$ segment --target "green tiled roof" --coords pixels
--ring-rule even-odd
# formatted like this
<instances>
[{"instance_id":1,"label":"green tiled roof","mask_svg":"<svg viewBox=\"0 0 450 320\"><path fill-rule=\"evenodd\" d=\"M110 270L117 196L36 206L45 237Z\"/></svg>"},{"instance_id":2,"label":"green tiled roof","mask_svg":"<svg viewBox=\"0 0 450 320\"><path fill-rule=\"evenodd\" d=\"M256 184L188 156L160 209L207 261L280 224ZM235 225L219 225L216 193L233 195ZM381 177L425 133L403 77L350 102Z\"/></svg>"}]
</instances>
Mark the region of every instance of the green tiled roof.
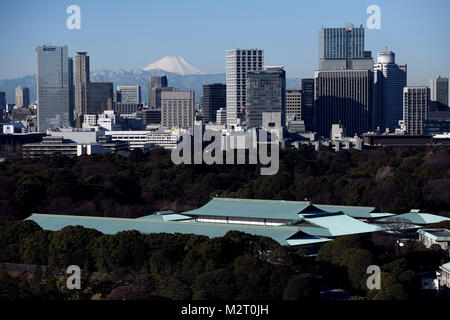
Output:
<instances>
[{"instance_id":1,"label":"green tiled roof","mask_svg":"<svg viewBox=\"0 0 450 320\"><path fill-rule=\"evenodd\" d=\"M390 223L388 222L395 222L396 219L403 219L413 224L424 225L428 224L442 222L440 221L450 220L450 218L445 217L437 215L426 213L410 212L408 213L396 215L390 217L384 218L377 220L377 221Z\"/></svg>"},{"instance_id":2,"label":"green tiled roof","mask_svg":"<svg viewBox=\"0 0 450 320\"><path fill-rule=\"evenodd\" d=\"M311 206L310 202L300 201L268 200L243 199L229 198L213 198L212 200L203 206L201 208L183 213L185 215L196 215L200 216L205 215L218 216L239 217L256 218L277 219L294 220L299 218L297 214Z\"/></svg>"},{"instance_id":3,"label":"green tiled roof","mask_svg":"<svg viewBox=\"0 0 450 320\"><path fill-rule=\"evenodd\" d=\"M371 218L371 217L370 213L376 209L373 207L365 207L353 206L331 205L313 204L315 207L320 209L321 210L329 212L337 212L341 211L349 216L356 218Z\"/></svg>"},{"instance_id":4,"label":"green tiled roof","mask_svg":"<svg viewBox=\"0 0 450 320\"><path fill-rule=\"evenodd\" d=\"M319 243L328 242L333 240L331 239L322 238L318 237L311 236L309 237L303 237L299 239L288 239L287 242L290 246L299 246L312 244Z\"/></svg>"},{"instance_id":5,"label":"green tiled roof","mask_svg":"<svg viewBox=\"0 0 450 320\"><path fill-rule=\"evenodd\" d=\"M276 227L258 226L249 226L226 224L221 224L173 221L162 221L147 219L133 219L100 217L74 216L66 215L34 214L25 220L33 220L44 229L54 231L59 230L67 226L79 225L88 228L93 228L105 234L114 234L121 231L132 230L136 230L142 233L173 233L194 234L207 236L212 238L223 236L229 231L234 230L261 236L269 237L283 245L287 244L286 240L296 235L300 230L296 227L280 226Z\"/></svg>"},{"instance_id":6,"label":"green tiled roof","mask_svg":"<svg viewBox=\"0 0 450 320\"><path fill-rule=\"evenodd\" d=\"M360 221L342 213L338 213L336 214L327 214L314 216L310 215L304 217L305 221L312 224L322 228L328 229L328 232L334 237L351 234L368 233L377 231L377 227ZM307 232L302 229L302 231Z\"/></svg>"},{"instance_id":7,"label":"green tiled roof","mask_svg":"<svg viewBox=\"0 0 450 320\"><path fill-rule=\"evenodd\" d=\"M440 267L443 268L448 271L450 272L450 262L444 264Z\"/></svg>"}]
</instances>

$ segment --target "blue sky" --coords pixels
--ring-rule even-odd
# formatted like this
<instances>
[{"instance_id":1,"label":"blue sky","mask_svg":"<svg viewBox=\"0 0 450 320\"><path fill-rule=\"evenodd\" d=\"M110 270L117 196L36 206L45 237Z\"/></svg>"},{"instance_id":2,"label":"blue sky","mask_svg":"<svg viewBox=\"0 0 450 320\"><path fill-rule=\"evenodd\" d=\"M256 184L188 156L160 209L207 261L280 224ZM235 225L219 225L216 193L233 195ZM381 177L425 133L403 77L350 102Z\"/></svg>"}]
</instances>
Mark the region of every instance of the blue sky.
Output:
<instances>
[{"instance_id":1,"label":"blue sky","mask_svg":"<svg viewBox=\"0 0 450 320\"><path fill-rule=\"evenodd\" d=\"M37 1L13 0L0 0L0 37L2 45L0 52L0 79L11 78L35 73L35 47L42 44L67 45L72 56L78 51L87 51L91 58L91 70L106 69L130 69L141 68L167 55L180 55L193 65L209 73L225 73L225 50L236 48L260 48L265 50L265 64L285 64L288 77L312 77L317 66L318 48L318 30L322 27L339 27L351 22L355 25L365 24L368 16L365 9L370 5L375 4L381 7L381 30L366 30L366 50L371 50L374 56L387 47L396 53L397 63L408 63L408 85L427 84L430 78L437 75L450 76L450 36L450 0L288 0L182 0L129 0L125 1L109 0L41 0ZM81 30L67 30L66 25L66 7L76 3L81 9Z\"/></svg>"}]
</instances>

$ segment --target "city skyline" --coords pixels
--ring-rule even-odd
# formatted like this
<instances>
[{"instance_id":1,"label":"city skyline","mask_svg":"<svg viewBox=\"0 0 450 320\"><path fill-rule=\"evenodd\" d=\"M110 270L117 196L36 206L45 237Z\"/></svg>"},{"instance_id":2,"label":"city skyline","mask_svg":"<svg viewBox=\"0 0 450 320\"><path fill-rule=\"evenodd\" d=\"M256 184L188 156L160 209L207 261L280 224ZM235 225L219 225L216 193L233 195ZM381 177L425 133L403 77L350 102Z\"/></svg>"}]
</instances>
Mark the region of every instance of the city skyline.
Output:
<instances>
[{"instance_id":1,"label":"city skyline","mask_svg":"<svg viewBox=\"0 0 450 320\"><path fill-rule=\"evenodd\" d=\"M0 25L5 30L14 30L5 34L5 43L14 43L14 56L9 49L0 52L0 79L14 78L35 73L36 67L33 53L35 46L50 42L54 45L69 45L69 57L81 50L89 52L96 70L140 69L164 56L171 55L182 56L196 67L208 73L225 73L225 53L228 49L257 47L264 50L267 65L285 65L288 78L311 78L317 69L318 49L318 31L322 27L338 27L352 21L355 26L365 25L368 15L365 10L374 1L348 1L349 6L326 1L315 3L284 1L276 5L258 2L258 6L247 3L240 5L238 10L233 5L233 1L225 3L220 2L212 4L204 1L198 1L193 4L179 3L168 4L135 2L124 8L119 8L119 4L100 1L93 3L82 1L77 2L81 9L81 30L68 30L65 25L68 15L65 10L71 3L67 0L57 4L46 1L35 3L24 1L11 2L7 1L0 4ZM445 18L446 8L450 8L449 1L434 0L431 4L417 1L390 3L386 1L376 1L381 10L381 30L366 29L366 50L371 50L373 56L387 48L397 53L398 60L408 65L408 85L425 85L436 75L449 76L444 72L450 69L450 63L445 55L450 46L444 39L450 24ZM23 12L35 21L33 26L14 24L15 15L11 12ZM264 22L277 14L286 16L276 20L276 24ZM208 47L198 51L205 37L209 37ZM244 26L260 25L255 33ZM111 23L119 20L127 21L126 27L121 23ZM148 35L152 36L152 41L147 40ZM436 5L444 10L435 10ZM104 19L107 13L110 19ZM142 15L147 10L148 16ZM186 18L191 22L186 25ZM125 33L133 36L124 37Z\"/></svg>"}]
</instances>

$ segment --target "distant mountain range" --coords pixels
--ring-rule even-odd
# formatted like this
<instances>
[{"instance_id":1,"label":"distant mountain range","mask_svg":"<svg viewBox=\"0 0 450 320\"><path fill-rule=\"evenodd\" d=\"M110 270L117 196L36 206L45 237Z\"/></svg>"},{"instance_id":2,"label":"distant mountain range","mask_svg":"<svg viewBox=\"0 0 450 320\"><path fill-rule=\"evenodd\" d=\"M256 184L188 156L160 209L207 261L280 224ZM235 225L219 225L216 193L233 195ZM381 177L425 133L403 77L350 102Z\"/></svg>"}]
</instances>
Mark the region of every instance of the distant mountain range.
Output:
<instances>
[{"instance_id":1,"label":"distant mountain range","mask_svg":"<svg viewBox=\"0 0 450 320\"><path fill-rule=\"evenodd\" d=\"M90 80L93 82L113 82L115 87L118 85L140 85L143 102L148 100L148 78L153 75L159 76L166 75L168 80L168 85L183 90L195 90L195 99L198 104L202 95L202 84L225 83L226 79L225 73L213 74L206 74L191 65L181 57L165 57L141 69L112 71L110 70L100 70L91 72ZM6 98L9 103L14 103L15 97L15 88L18 86L27 86L30 90L30 101L36 101L36 75L28 75L20 78L0 80L0 91L6 92ZM287 88L292 89L297 89L301 88L301 79L296 78L287 79Z\"/></svg>"}]
</instances>

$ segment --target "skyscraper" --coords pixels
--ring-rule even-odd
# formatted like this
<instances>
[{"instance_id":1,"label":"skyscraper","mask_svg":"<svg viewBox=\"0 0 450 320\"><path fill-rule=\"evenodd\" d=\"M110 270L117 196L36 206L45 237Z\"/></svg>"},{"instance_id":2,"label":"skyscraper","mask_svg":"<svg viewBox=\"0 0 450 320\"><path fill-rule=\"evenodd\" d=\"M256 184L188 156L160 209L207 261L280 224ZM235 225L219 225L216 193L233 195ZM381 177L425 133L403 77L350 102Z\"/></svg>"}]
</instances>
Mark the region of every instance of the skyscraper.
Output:
<instances>
[{"instance_id":1,"label":"skyscraper","mask_svg":"<svg viewBox=\"0 0 450 320\"><path fill-rule=\"evenodd\" d=\"M203 96L201 102L203 115L202 119L203 123L216 122L216 118L217 112L220 108L226 108L226 84L216 83L214 84L209 84L203 85Z\"/></svg>"},{"instance_id":2,"label":"skyscraper","mask_svg":"<svg viewBox=\"0 0 450 320\"><path fill-rule=\"evenodd\" d=\"M50 128L68 126L70 126L70 79L69 79L71 72L69 71L70 65L68 55L68 47L50 46L45 45L43 46L38 46L36 50L37 54L37 88L38 110L37 115L38 131L42 132Z\"/></svg>"},{"instance_id":3,"label":"skyscraper","mask_svg":"<svg viewBox=\"0 0 450 320\"><path fill-rule=\"evenodd\" d=\"M373 128L373 111L372 107L373 91L373 72L370 70L335 70L333 71L316 71L315 80L316 93L315 94L315 130L321 136L329 138L333 124L342 124L350 136L359 135L369 131Z\"/></svg>"},{"instance_id":4,"label":"skyscraper","mask_svg":"<svg viewBox=\"0 0 450 320\"><path fill-rule=\"evenodd\" d=\"M193 127L195 115L195 91L189 91L175 90L173 91L161 91L161 124L166 127L170 128L175 127L187 129Z\"/></svg>"},{"instance_id":5,"label":"skyscraper","mask_svg":"<svg viewBox=\"0 0 450 320\"><path fill-rule=\"evenodd\" d=\"M407 65L399 65L395 63L395 53L391 51L378 53L378 62L374 66L374 75L375 123L375 127L379 127L383 132L387 127L393 132L398 125L398 121L403 118L403 88L407 86Z\"/></svg>"},{"instance_id":6,"label":"skyscraper","mask_svg":"<svg viewBox=\"0 0 450 320\"><path fill-rule=\"evenodd\" d=\"M430 100L431 106L430 104L431 111L449 111L449 82L448 78L442 78L439 76L438 78L434 78L430 80Z\"/></svg>"},{"instance_id":7,"label":"skyscraper","mask_svg":"<svg viewBox=\"0 0 450 320\"><path fill-rule=\"evenodd\" d=\"M77 55L74 57L75 71L75 119L77 123L77 126L80 126L80 118L82 115L87 113L87 85L90 81L90 66L89 57L86 52L77 52Z\"/></svg>"},{"instance_id":8,"label":"skyscraper","mask_svg":"<svg viewBox=\"0 0 450 320\"><path fill-rule=\"evenodd\" d=\"M403 118L404 124L406 128L406 132L412 135L420 135L424 133L424 124L427 119L428 111L429 108L430 92L429 88L424 86L410 86L403 89Z\"/></svg>"},{"instance_id":9,"label":"skyscraper","mask_svg":"<svg viewBox=\"0 0 450 320\"><path fill-rule=\"evenodd\" d=\"M139 104L141 103L141 89L139 85L135 85L133 86L118 86L117 89L117 102L125 103L128 104L128 103Z\"/></svg>"},{"instance_id":10,"label":"skyscraper","mask_svg":"<svg viewBox=\"0 0 450 320\"><path fill-rule=\"evenodd\" d=\"M15 105L21 107L28 107L30 103L30 92L28 87L17 86L15 92Z\"/></svg>"},{"instance_id":11,"label":"skyscraper","mask_svg":"<svg viewBox=\"0 0 450 320\"><path fill-rule=\"evenodd\" d=\"M163 77L155 76L150 76L148 83L148 104L150 108L160 108L161 106L160 94L155 93L156 89L159 89L168 87L168 85L167 76L161 76Z\"/></svg>"},{"instance_id":12,"label":"skyscraper","mask_svg":"<svg viewBox=\"0 0 450 320\"><path fill-rule=\"evenodd\" d=\"M258 127L262 127L262 118L263 112L279 112L281 115L281 122L282 126L285 126L286 118L286 83L285 72L282 67L266 67L266 70L258 71L251 71L247 72L247 117L248 115L247 123L249 126Z\"/></svg>"},{"instance_id":13,"label":"skyscraper","mask_svg":"<svg viewBox=\"0 0 450 320\"><path fill-rule=\"evenodd\" d=\"M247 90L246 86L247 76L247 72L254 71L259 71L263 70L264 60L264 54L263 50L255 49L237 49L233 50L227 50L226 55L226 81L227 125L235 125L244 119L245 110L247 101L246 96Z\"/></svg>"},{"instance_id":14,"label":"skyscraper","mask_svg":"<svg viewBox=\"0 0 450 320\"><path fill-rule=\"evenodd\" d=\"M370 51L364 51L364 27L355 28L349 25L349 27L321 29L319 33L319 70L315 74L315 87L314 108L315 130L319 135L329 138L333 124L342 124L349 135L359 135L372 129L374 124L373 99L373 59Z\"/></svg>"},{"instance_id":15,"label":"skyscraper","mask_svg":"<svg viewBox=\"0 0 450 320\"><path fill-rule=\"evenodd\" d=\"M310 78L302 79L302 89L301 120L304 120L305 128L308 131L314 131L314 79Z\"/></svg>"}]
</instances>

